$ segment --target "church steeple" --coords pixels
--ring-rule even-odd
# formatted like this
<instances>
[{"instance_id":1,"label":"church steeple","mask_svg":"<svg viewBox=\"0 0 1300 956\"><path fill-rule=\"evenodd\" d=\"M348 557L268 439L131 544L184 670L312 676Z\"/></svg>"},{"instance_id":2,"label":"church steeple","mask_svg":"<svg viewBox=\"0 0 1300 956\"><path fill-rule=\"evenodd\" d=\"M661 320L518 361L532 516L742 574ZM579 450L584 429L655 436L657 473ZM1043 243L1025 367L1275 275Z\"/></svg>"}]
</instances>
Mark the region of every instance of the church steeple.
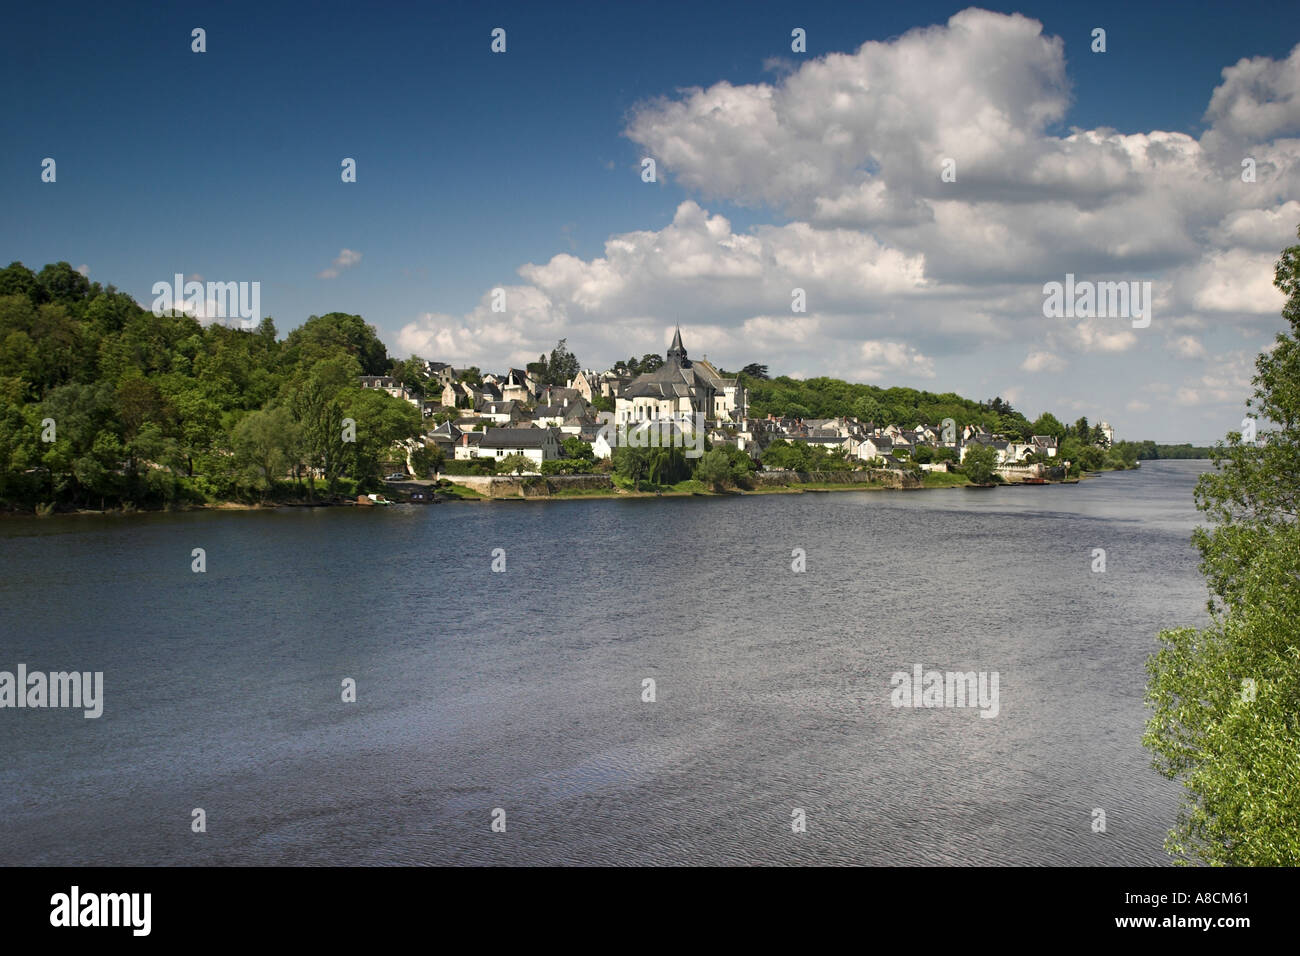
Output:
<instances>
[{"instance_id":1,"label":"church steeple","mask_svg":"<svg viewBox=\"0 0 1300 956\"><path fill-rule=\"evenodd\" d=\"M691 363L687 357L687 352L682 343L680 329L680 325L676 329L671 345L666 354L666 363L680 367L689 367Z\"/></svg>"}]
</instances>

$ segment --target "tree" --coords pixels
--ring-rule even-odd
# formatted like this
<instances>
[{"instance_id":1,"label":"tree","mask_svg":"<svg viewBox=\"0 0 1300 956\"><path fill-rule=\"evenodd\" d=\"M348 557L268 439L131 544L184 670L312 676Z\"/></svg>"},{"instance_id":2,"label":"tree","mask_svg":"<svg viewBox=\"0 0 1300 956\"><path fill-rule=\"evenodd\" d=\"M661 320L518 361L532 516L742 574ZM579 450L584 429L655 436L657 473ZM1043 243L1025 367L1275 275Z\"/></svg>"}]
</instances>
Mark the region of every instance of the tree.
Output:
<instances>
[{"instance_id":1,"label":"tree","mask_svg":"<svg viewBox=\"0 0 1300 956\"><path fill-rule=\"evenodd\" d=\"M567 347L567 339L560 339L556 346L552 351L546 369L546 383L558 386L566 386L568 382L577 377L581 370L580 364L576 357Z\"/></svg>"},{"instance_id":2,"label":"tree","mask_svg":"<svg viewBox=\"0 0 1300 956\"><path fill-rule=\"evenodd\" d=\"M594 453L591 444L575 436L569 436L564 439L562 444L565 459L594 461Z\"/></svg>"},{"instance_id":3,"label":"tree","mask_svg":"<svg viewBox=\"0 0 1300 956\"><path fill-rule=\"evenodd\" d=\"M1034 422L1031 427L1032 435L1052 436L1060 440L1065 437L1067 430L1065 426L1049 412L1044 412Z\"/></svg>"},{"instance_id":4,"label":"tree","mask_svg":"<svg viewBox=\"0 0 1300 956\"><path fill-rule=\"evenodd\" d=\"M1300 617L1300 531L1296 522L1300 507L1300 245L1286 248L1276 266L1275 283L1287 298L1282 313L1291 330L1277 334L1275 346L1257 356L1253 395L1247 406L1261 421L1254 443L1233 431L1212 452L1215 470L1201 476L1194 496L1213 525L1194 532L1210 594L1211 623L1205 629L1181 628L1160 632L1161 649L1148 662L1147 702L1154 707L1144 738L1159 772L1183 784L1184 802L1165 847L1181 861L1218 865L1300 866L1300 753L1293 743L1300 732L1300 653L1294 624Z\"/></svg>"},{"instance_id":5,"label":"tree","mask_svg":"<svg viewBox=\"0 0 1300 956\"><path fill-rule=\"evenodd\" d=\"M344 394L345 416L355 420L355 441L342 443L338 431L331 437L331 448L347 453L344 462L354 479L361 484L378 477L382 463L392 460L395 444L419 438L424 425L420 411L409 403L378 390L356 388ZM403 450L399 457L404 461L407 453Z\"/></svg>"},{"instance_id":6,"label":"tree","mask_svg":"<svg viewBox=\"0 0 1300 956\"><path fill-rule=\"evenodd\" d=\"M756 363L752 363L747 365L741 370L740 374L748 378L760 380L765 380L769 379L768 366Z\"/></svg>"},{"instance_id":7,"label":"tree","mask_svg":"<svg viewBox=\"0 0 1300 956\"><path fill-rule=\"evenodd\" d=\"M37 276L37 283L44 293L43 298L48 301L63 302L74 302L85 298L91 290L91 285L88 279L76 270L66 261L55 264L46 265Z\"/></svg>"},{"instance_id":8,"label":"tree","mask_svg":"<svg viewBox=\"0 0 1300 956\"><path fill-rule=\"evenodd\" d=\"M961 464L961 469L971 483L982 485L992 483L996 479L997 452L991 445L973 444L968 447Z\"/></svg>"},{"instance_id":9,"label":"tree","mask_svg":"<svg viewBox=\"0 0 1300 956\"><path fill-rule=\"evenodd\" d=\"M297 442L296 425L289 410L283 407L276 407L250 413L241 420L232 433L232 439L236 460L243 469L247 485L260 491L262 500L266 499L266 493L273 488L277 478L286 475L293 460L293 452Z\"/></svg>"},{"instance_id":10,"label":"tree","mask_svg":"<svg viewBox=\"0 0 1300 956\"><path fill-rule=\"evenodd\" d=\"M289 409L297 427L296 432L298 443L295 458L307 466L309 498L314 496L316 471L320 471L332 493L343 467L346 451L343 440L343 413L341 404L336 397L338 390L336 385L332 387L323 363L307 375L300 378L298 387L290 389Z\"/></svg>"},{"instance_id":11,"label":"tree","mask_svg":"<svg viewBox=\"0 0 1300 956\"><path fill-rule=\"evenodd\" d=\"M445 452L434 442L423 442L410 454L410 462L415 472L417 477L426 478L440 471L445 463Z\"/></svg>"},{"instance_id":12,"label":"tree","mask_svg":"<svg viewBox=\"0 0 1300 956\"><path fill-rule=\"evenodd\" d=\"M1086 417L1080 417L1076 422L1073 429L1073 435L1079 439L1082 444L1086 445L1091 443L1091 428Z\"/></svg>"},{"instance_id":13,"label":"tree","mask_svg":"<svg viewBox=\"0 0 1300 956\"><path fill-rule=\"evenodd\" d=\"M852 415L862 422L876 422L882 418L882 410L878 401L870 396L863 395L856 399L851 406Z\"/></svg>"},{"instance_id":14,"label":"tree","mask_svg":"<svg viewBox=\"0 0 1300 956\"><path fill-rule=\"evenodd\" d=\"M15 261L0 272L0 296L15 295L29 297L36 293L38 286L36 275L20 262Z\"/></svg>"},{"instance_id":15,"label":"tree","mask_svg":"<svg viewBox=\"0 0 1300 956\"><path fill-rule=\"evenodd\" d=\"M647 477L651 468L651 453L656 449L628 446L620 446L613 449L612 454L613 471L617 475L633 482L634 490L639 490L639 482Z\"/></svg>"},{"instance_id":16,"label":"tree","mask_svg":"<svg viewBox=\"0 0 1300 956\"><path fill-rule=\"evenodd\" d=\"M652 372L662 367L665 363L663 358L659 355L655 353L646 353L639 362L638 369L641 374Z\"/></svg>"},{"instance_id":17,"label":"tree","mask_svg":"<svg viewBox=\"0 0 1300 956\"><path fill-rule=\"evenodd\" d=\"M400 383L404 385L421 395L427 394L429 390L428 382L429 378L426 372L423 360L413 355L405 361L395 361L389 374ZM442 390L438 387L432 390L436 393Z\"/></svg>"},{"instance_id":18,"label":"tree","mask_svg":"<svg viewBox=\"0 0 1300 956\"><path fill-rule=\"evenodd\" d=\"M353 356L360 365L360 374L383 375L388 372L390 364L386 349L373 326L366 324L362 316L335 312L320 316L312 316L301 326L289 333L284 343L287 360L295 364L311 365L317 360L336 357L341 354Z\"/></svg>"},{"instance_id":19,"label":"tree","mask_svg":"<svg viewBox=\"0 0 1300 956\"><path fill-rule=\"evenodd\" d=\"M530 457L520 453L514 453L503 457L497 463L498 473L508 474L513 473L520 475L526 470L532 471L535 467L535 463Z\"/></svg>"},{"instance_id":20,"label":"tree","mask_svg":"<svg viewBox=\"0 0 1300 956\"><path fill-rule=\"evenodd\" d=\"M720 491L728 485L734 483L739 476L735 466L727 452L721 448L714 448L704 453L697 463L695 473L696 479Z\"/></svg>"}]
</instances>

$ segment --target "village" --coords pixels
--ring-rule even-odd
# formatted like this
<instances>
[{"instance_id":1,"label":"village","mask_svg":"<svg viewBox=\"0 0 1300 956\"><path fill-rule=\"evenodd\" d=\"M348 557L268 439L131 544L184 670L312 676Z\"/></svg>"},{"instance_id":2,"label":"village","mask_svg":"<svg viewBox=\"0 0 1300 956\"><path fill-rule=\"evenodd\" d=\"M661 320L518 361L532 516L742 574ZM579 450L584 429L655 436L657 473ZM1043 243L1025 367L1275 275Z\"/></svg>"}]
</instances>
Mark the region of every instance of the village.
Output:
<instances>
[{"instance_id":1,"label":"village","mask_svg":"<svg viewBox=\"0 0 1300 956\"><path fill-rule=\"evenodd\" d=\"M772 453L773 447L807 446L814 460L835 460L839 468L881 470L911 475L948 471L962 464L973 449L989 448L998 475L1005 481L1041 481L1062 476L1069 463L1057 460L1058 438L1046 434L1013 441L978 424L959 424L951 419L912 427L858 420L850 415L823 419L749 416L745 386L737 378L724 375L706 358L690 359L678 329L661 365L647 372L631 373L622 364L606 371L580 370L561 386L544 384L531 371L512 367L503 373L470 374L443 362L420 360L430 386L423 395L391 376L362 376L362 387L381 390L420 408L429 426L423 438L451 476L471 470L459 463L480 462L479 474L493 474L493 465L508 462L508 472L523 475L555 473L547 464L573 459L608 463L618 445L682 447L688 457L699 457L705 446L739 450L764 470L786 469L790 456ZM1113 441L1113 429L1101 423L1107 445ZM426 393L441 388L436 398Z\"/></svg>"}]
</instances>

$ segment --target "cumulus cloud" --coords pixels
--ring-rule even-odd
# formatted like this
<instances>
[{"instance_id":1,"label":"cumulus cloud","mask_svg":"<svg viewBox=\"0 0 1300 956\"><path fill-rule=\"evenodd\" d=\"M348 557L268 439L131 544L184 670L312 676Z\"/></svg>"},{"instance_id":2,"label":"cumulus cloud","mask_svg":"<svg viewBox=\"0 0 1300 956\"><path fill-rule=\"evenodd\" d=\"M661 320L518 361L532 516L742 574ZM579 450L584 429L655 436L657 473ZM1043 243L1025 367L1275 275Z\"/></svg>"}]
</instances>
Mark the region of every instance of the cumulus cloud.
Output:
<instances>
[{"instance_id":1,"label":"cumulus cloud","mask_svg":"<svg viewBox=\"0 0 1300 956\"><path fill-rule=\"evenodd\" d=\"M1300 132L1300 45L1282 62L1265 57L1244 58L1222 71L1223 82L1213 93L1205 117L1217 130L1244 140L1259 141L1277 136Z\"/></svg>"},{"instance_id":2,"label":"cumulus cloud","mask_svg":"<svg viewBox=\"0 0 1300 956\"><path fill-rule=\"evenodd\" d=\"M337 277L341 272L358 264L361 260L362 254L356 251L344 248L333 261L331 266L318 274L318 278L325 279L332 279Z\"/></svg>"},{"instance_id":3,"label":"cumulus cloud","mask_svg":"<svg viewBox=\"0 0 1300 956\"><path fill-rule=\"evenodd\" d=\"M926 378L933 378L935 374L932 360L905 343L885 341L867 341L862 343L859 349L859 356L863 364L863 378L867 381L877 380L891 374L906 373Z\"/></svg>"},{"instance_id":4,"label":"cumulus cloud","mask_svg":"<svg viewBox=\"0 0 1300 956\"><path fill-rule=\"evenodd\" d=\"M972 9L955 14L946 25L917 29L889 42L868 42L851 54L832 54L811 60L777 82L737 86L725 81L646 104L634 112L625 132L680 183L708 197L767 206L814 225L869 229L886 244L925 258L927 279L954 282L1021 281L1045 271L1083 273L1173 267L1199 258L1215 231L1232 228L1224 219L1248 210L1296 225L1289 203L1300 187L1296 149L1274 143L1259 154L1261 181L1241 184L1235 159L1228 167L1198 140L1181 132L1120 133L1103 128L1054 134L1070 100L1063 44L1028 18ZM1246 129L1259 136L1295 130L1300 47L1286 61L1252 60L1227 69L1207 114L1219 145ZM956 182L944 182L938 173L945 159L955 163Z\"/></svg>"},{"instance_id":5,"label":"cumulus cloud","mask_svg":"<svg viewBox=\"0 0 1300 956\"><path fill-rule=\"evenodd\" d=\"M567 253L520 266L507 313L491 313L487 298L465 316L426 313L400 330L400 347L449 361L500 364L530 360L565 336L584 359L600 362L664 348L664 336L680 321L692 355L707 350L725 364L764 361L776 371L806 370L901 384L939 378L971 386L971 362L999 361L998 375L1021 372L1089 374L1085 362L1151 358L1150 372L1203 401L1241 401L1248 392L1237 375L1183 381L1174 359L1207 359L1200 333L1234 323L1256 340L1270 338L1282 300L1272 283L1274 261L1300 221L1300 138L1300 85L1300 45L1286 59L1253 58L1225 67L1218 87L1205 91L1207 129L1199 136L1168 130L1064 129L1072 97L1063 42L1030 18L968 8L942 23L844 52L774 64L765 82L739 84L721 80L640 104L630 112L623 134L657 162L661 177L687 190L666 227L613 234L591 259ZM1124 319L1043 320L1041 286L1069 272L1081 280L1151 281L1157 299L1151 328L1137 331ZM749 208L757 224L739 232L718 210L726 202ZM1255 182L1242 181L1242 156L1255 161ZM954 163L955 182L939 176L945 160ZM790 310L798 289L807 312Z\"/></svg>"}]
</instances>

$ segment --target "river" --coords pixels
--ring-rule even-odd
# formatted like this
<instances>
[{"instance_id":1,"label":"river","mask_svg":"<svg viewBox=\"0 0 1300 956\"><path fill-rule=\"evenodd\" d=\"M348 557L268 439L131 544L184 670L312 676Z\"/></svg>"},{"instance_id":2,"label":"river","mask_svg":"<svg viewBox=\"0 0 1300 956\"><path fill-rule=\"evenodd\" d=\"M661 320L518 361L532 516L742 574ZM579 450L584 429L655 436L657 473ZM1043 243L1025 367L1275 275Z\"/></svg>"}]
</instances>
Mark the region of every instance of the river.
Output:
<instances>
[{"instance_id":1,"label":"river","mask_svg":"<svg viewBox=\"0 0 1300 956\"><path fill-rule=\"evenodd\" d=\"M103 672L103 716L93 720L72 709L0 709L0 864L798 864L1165 864L1162 841L1175 816L1179 788L1155 774L1142 747L1144 664L1162 627L1204 624L1206 594L1189 536L1198 519L1190 492L1206 461L1163 461L1069 486L597 500L16 519L0 521L0 670ZM997 674L997 716L969 707L894 707L890 676L914 669ZM343 702L343 680L355 680L356 702ZM193 832L194 809L202 808L207 832ZM194 549L203 548L206 571L194 572Z\"/></svg>"}]
</instances>

